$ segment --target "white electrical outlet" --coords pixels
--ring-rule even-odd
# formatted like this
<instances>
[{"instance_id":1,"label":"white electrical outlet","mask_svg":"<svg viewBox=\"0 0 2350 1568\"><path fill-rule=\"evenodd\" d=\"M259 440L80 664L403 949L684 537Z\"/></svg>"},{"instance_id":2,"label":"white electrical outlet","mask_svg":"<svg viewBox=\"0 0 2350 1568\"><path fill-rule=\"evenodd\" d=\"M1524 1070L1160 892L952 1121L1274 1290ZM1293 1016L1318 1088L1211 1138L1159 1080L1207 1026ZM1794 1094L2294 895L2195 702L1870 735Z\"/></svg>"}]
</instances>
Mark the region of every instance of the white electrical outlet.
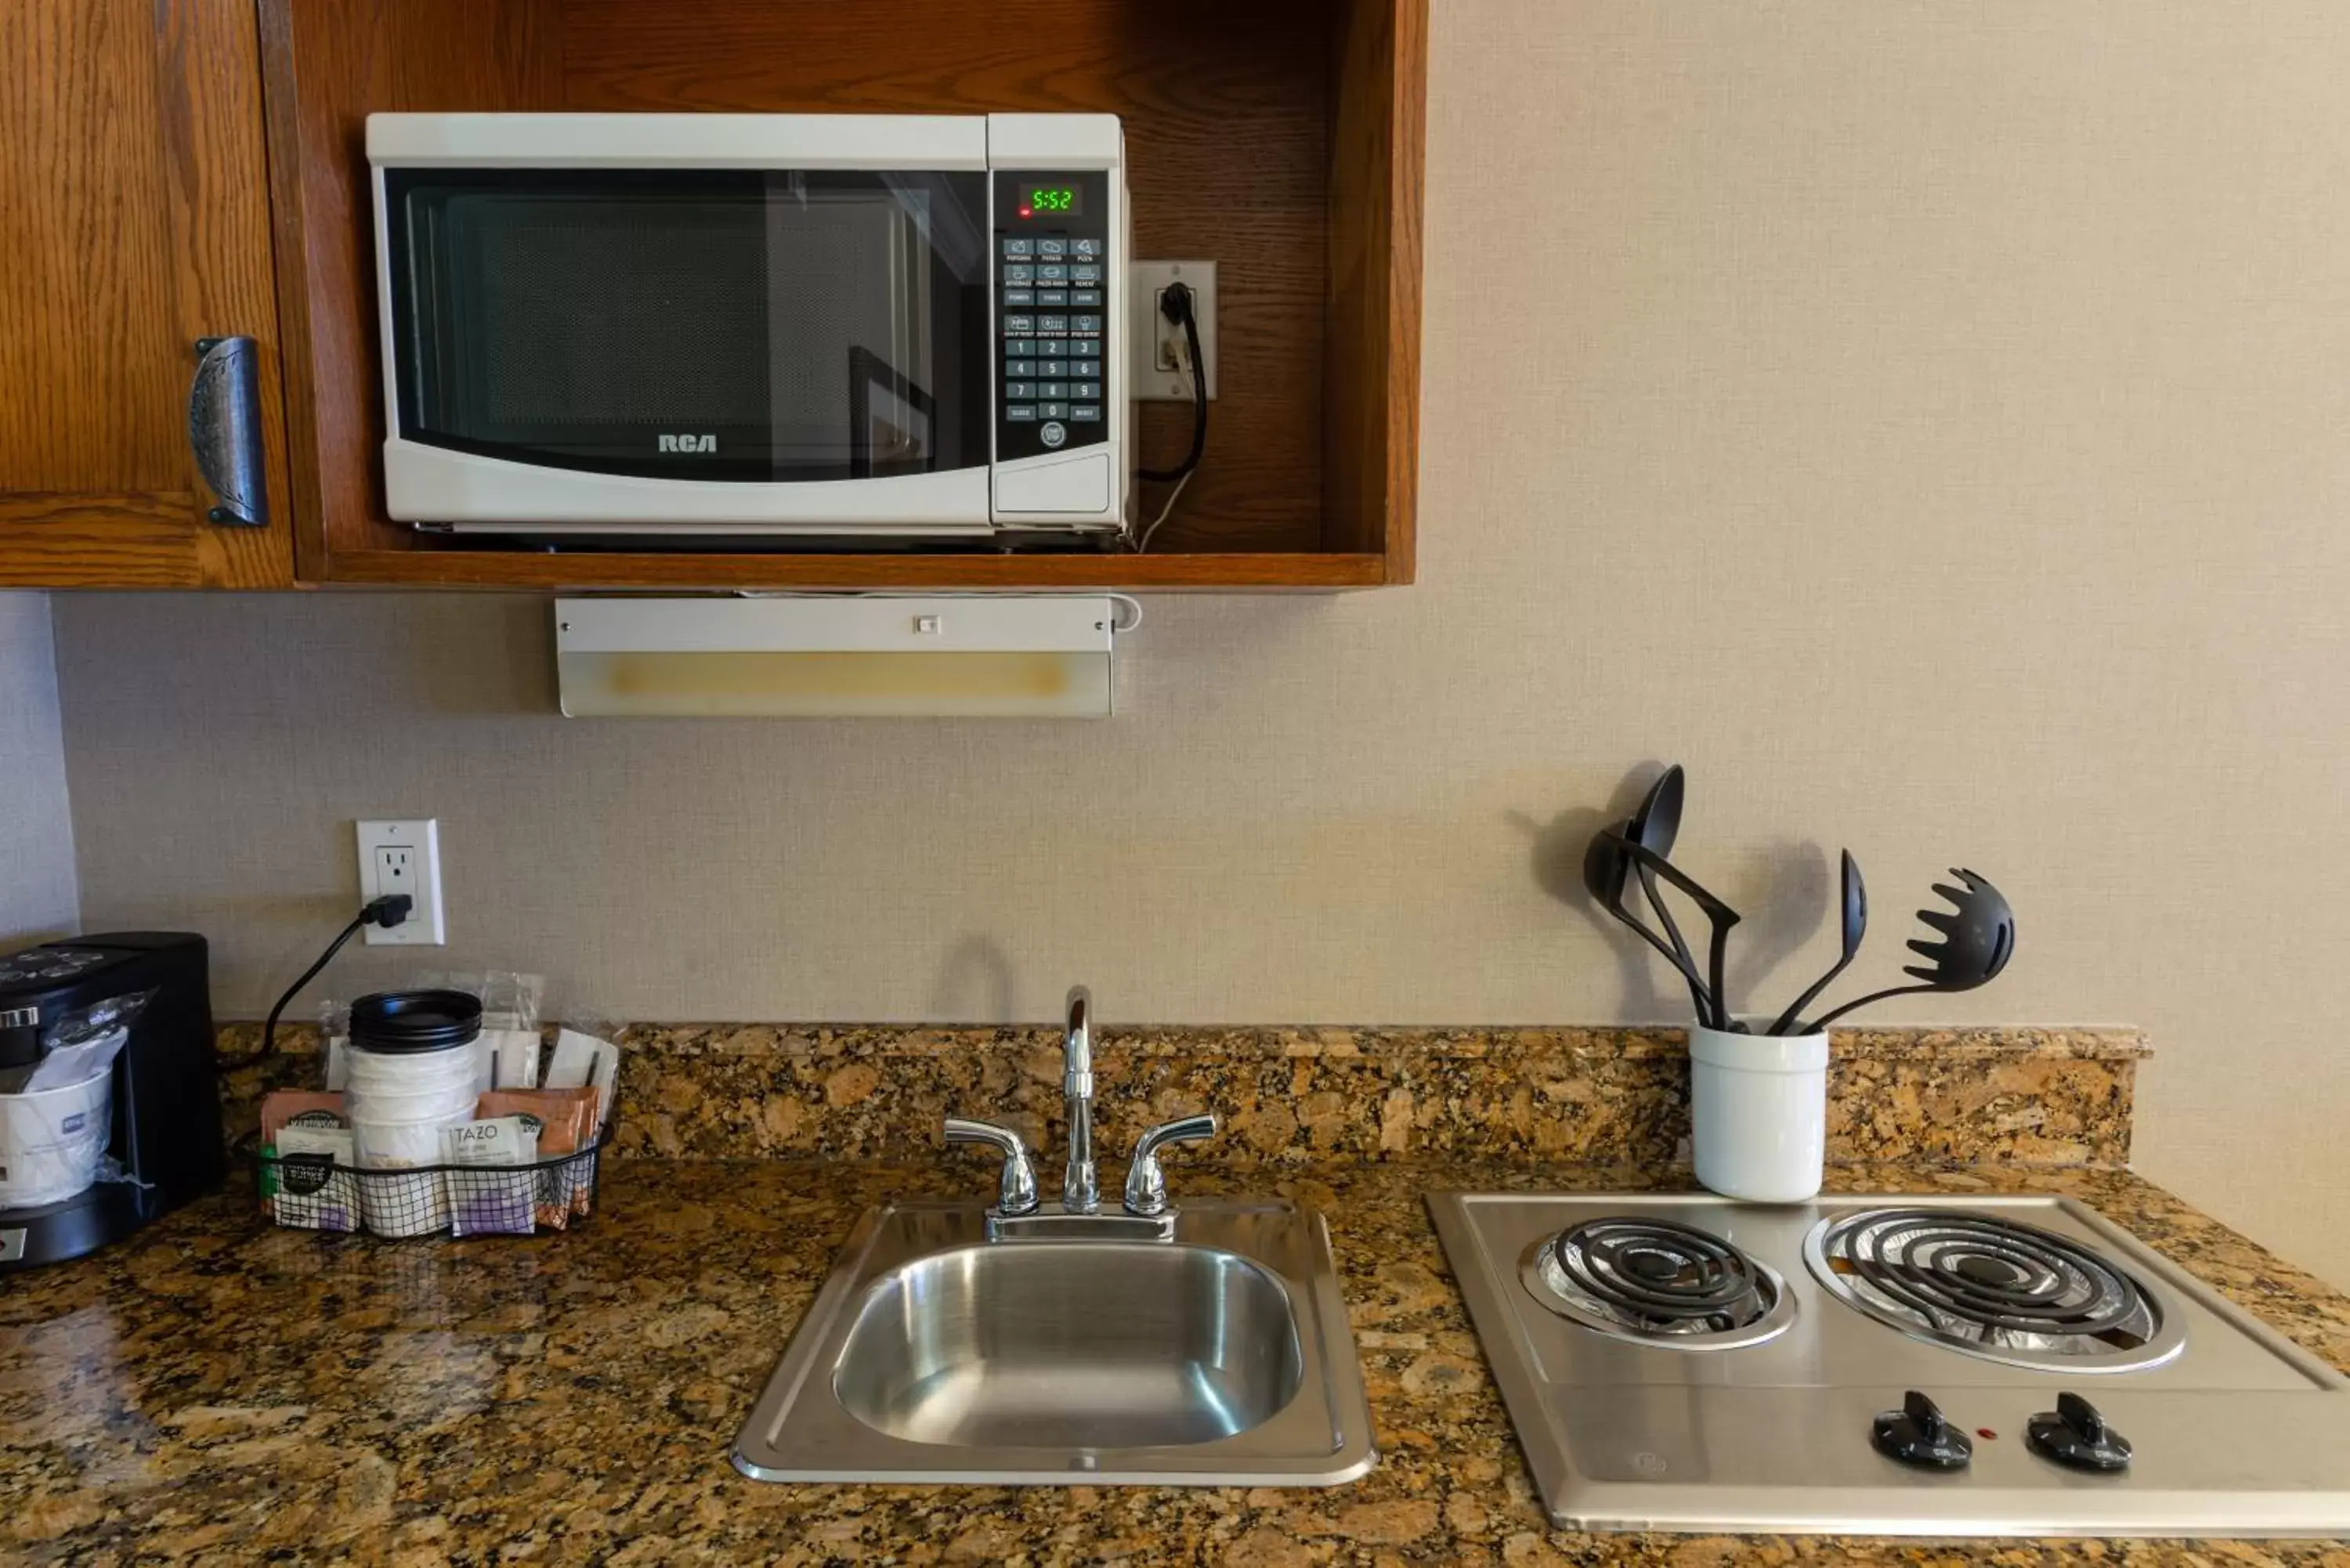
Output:
<instances>
[{"instance_id":1,"label":"white electrical outlet","mask_svg":"<svg viewBox=\"0 0 2350 1568\"><path fill-rule=\"evenodd\" d=\"M1210 259L1166 262L1137 261L1128 265L1128 302L1129 388L1136 400L1192 401L1193 394L1188 379L1180 371L1177 350L1183 341L1182 328L1167 321L1159 306L1167 286L1179 281L1191 287L1209 399L1215 400L1217 386L1217 347L1216 326L1217 264Z\"/></svg>"},{"instance_id":2,"label":"white electrical outlet","mask_svg":"<svg viewBox=\"0 0 2350 1568\"><path fill-rule=\"evenodd\" d=\"M362 903L388 895L405 893L414 901L407 920L389 929L370 923L363 931L368 945L445 945L445 926L436 819L358 822L357 842Z\"/></svg>"}]
</instances>

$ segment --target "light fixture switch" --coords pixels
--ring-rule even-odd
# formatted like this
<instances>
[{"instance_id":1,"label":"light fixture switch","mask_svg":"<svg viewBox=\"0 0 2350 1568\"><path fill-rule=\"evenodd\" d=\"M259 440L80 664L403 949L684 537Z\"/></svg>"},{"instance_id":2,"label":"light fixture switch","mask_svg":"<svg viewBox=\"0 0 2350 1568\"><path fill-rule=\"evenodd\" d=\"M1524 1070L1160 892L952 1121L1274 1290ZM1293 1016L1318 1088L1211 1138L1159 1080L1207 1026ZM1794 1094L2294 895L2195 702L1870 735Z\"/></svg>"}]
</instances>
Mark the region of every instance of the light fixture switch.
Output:
<instances>
[{"instance_id":1,"label":"light fixture switch","mask_svg":"<svg viewBox=\"0 0 2350 1568\"><path fill-rule=\"evenodd\" d=\"M362 820L356 826L362 904L388 895L406 893L413 900L410 914L402 924L388 929L369 923L363 930L368 945L445 945L445 924L437 836L437 819Z\"/></svg>"}]
</instances>

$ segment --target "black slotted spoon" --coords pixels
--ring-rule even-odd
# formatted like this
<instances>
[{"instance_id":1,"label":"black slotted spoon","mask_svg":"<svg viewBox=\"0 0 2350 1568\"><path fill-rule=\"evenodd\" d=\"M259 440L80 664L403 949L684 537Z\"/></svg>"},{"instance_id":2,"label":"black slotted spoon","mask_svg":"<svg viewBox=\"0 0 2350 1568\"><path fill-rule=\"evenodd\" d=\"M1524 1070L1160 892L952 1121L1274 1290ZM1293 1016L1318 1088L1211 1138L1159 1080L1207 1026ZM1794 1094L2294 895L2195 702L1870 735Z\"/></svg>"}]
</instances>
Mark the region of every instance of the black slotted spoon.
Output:
<instances>
[{"instance_id":1,"label":"black slotted spoon","mask_svg":"<svg viewBox=\"0 0 2350 1568\"><path fill-rule=\"evenodd\" d=\"M1943 935L1941 941L1909 940L1907 945L1927 961L1920 965L1904 966L1903 971L1921 983L1890 988L1860 997L1794 1030L1800 1033L1816 1033L1858 1008L1898 995L1929 992L1954 992L1975 989L1999 975L2012 956L2016 927L2007 899L1991 882L1970 870L1953 867L1950 873L1964 885L1960 888L1936 883L1931 889L1953 906L1955 913L1929 909L1918 911L1918 921Z\"/></svg>"}]
</instances>

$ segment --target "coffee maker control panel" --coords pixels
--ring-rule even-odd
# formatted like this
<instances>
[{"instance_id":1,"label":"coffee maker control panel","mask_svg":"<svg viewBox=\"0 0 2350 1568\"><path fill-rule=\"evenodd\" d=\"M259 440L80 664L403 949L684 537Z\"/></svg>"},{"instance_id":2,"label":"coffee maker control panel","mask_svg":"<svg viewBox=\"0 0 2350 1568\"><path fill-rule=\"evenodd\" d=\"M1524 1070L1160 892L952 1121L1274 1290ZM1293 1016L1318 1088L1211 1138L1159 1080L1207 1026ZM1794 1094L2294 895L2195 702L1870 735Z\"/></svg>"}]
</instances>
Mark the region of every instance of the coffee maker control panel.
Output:
<instances>
[{"instance_id":1,"label":"coffee maker control panel","mask_svg":"<svg viewBox=\"0 0 2350 1568\"><path fill-rule=\"evenodd\" d=\"M46 947L28 950L0 961L0 986L71 979L107 961L109 955L101 952L68 948Z\"/></svg>"}]
</instances>

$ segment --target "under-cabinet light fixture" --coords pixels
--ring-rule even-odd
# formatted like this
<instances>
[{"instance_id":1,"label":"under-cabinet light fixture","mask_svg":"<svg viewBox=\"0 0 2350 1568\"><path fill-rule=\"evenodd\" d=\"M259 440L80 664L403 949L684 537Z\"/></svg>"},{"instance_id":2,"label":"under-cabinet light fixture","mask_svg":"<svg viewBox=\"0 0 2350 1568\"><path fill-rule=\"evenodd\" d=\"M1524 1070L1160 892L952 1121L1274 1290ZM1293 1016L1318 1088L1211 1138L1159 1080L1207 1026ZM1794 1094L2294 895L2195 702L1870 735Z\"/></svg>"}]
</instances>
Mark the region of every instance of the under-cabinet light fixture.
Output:
<instances>
[{"instance_id":1,"label":"under-cabinet light fixture","mask_svg":"<svg viewBox=\"0 0 2350 1568\"><path fill-rule=\"evenodd\" d=\"M1108 717L1112 711L1112 641L1139 618L1139 606L1121 595L986 597L795 596L747 598L564 597L554 604L560 709L570 717Z\"/></svg>"}]
</instances>

